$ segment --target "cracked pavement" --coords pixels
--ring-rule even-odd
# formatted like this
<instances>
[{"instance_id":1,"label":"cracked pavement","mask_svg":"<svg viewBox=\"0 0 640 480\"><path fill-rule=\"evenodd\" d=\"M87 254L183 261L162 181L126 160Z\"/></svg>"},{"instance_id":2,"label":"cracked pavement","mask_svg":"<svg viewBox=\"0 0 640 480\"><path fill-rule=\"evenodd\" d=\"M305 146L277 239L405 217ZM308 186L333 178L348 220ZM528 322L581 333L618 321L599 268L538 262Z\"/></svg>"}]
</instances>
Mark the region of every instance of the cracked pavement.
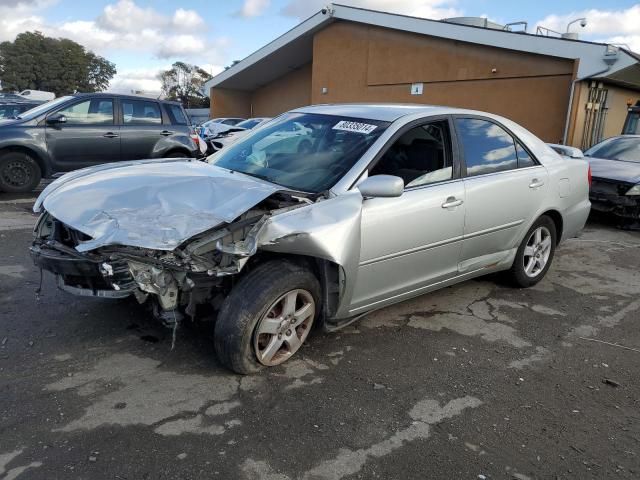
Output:
<instances>
[{"instance_id":1,"label":"cracked pavement","mask_svg":"<svg viewBox=\"0 0 640 480\"><path fill-rule=\"evenodd\" d=\"M589 222L582 236L562 243L547 278L533 289L519 290L504 286L496 276L470 281L375 312L336 334L314 333L293 361L253 376L239 377L219 367L213 351L212 324L184 325L178 330L176 348L171 352L171 334L134 302L76 298L57 290L46 273L42 294L36 299L39 276L26 251L35 219L29 212L33 197L0 195L0 479L170 479L209 478L259 480L303 480L464 478L640 478L640 352L610 345L620 344L640 351L640 235Z\"/></svg>"}]
</instances>

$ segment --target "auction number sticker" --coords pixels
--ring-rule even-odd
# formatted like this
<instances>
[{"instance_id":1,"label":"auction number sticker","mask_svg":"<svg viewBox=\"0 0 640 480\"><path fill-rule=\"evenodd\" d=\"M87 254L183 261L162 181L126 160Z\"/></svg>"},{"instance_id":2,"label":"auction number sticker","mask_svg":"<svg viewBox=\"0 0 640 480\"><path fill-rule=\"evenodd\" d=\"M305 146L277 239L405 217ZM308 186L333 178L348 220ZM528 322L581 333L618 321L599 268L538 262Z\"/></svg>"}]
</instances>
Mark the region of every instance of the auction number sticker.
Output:
<instances>
[{"instance_id":1,"label":"auction number sticker","mask_svg":"<svg viewBox=\"0 0 640 480\"><path fill-rule=\"evenodd\" d=\"M378 127L375 125L350 121L344 121L344 120L337 123L333 128L333 130L338 130L358 133L369 134L374 131Z\"/></svg>"}]
</instances>

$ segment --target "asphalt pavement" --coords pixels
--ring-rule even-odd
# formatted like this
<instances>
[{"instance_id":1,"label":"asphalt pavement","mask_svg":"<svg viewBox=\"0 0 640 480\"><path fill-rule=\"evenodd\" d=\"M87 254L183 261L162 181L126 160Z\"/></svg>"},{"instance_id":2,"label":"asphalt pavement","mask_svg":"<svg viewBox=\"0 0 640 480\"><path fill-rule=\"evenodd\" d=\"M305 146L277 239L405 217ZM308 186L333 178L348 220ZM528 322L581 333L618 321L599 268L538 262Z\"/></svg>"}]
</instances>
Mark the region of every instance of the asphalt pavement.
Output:
<instances>
[{"instance_id":1,"label":"asphalt pavement","mask_svg":"<svg viewBox=\"0 0 640 480\"><path fill-rule=\"evenodd\" d=\"M30 212L34 196L0 195L0 479L184 479L209 478L257 480L434 479L640 478L640 235L591 222L580 237L562 243L547 278L531 289L514 289L502 284L498 277L480 278L375 312L339 333L312 335L295 360L252 376L240 377L221 368L213 351L212 323L182 324L172 351L172 335L135 302L78 298L55 289L51 275L44 275L41 295L35 295L41 278L27 254L35 217Z\"/></svg>"}]
</instances>

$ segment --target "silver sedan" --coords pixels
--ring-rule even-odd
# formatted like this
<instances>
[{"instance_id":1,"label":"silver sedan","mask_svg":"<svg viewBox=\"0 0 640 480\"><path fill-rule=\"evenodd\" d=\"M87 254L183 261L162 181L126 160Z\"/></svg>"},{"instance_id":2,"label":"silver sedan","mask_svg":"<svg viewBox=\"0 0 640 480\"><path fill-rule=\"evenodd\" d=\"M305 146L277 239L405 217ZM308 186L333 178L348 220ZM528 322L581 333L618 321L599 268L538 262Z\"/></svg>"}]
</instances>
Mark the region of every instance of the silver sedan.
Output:
<instances>
[{"instance_id":1,"label":"silver sedan","mask_svg":"<svg viewBox=\"0 0 640 480\"><path fill-rule=\"evenodd\" d=\"M248 373L284 362L297 352L315 324L331 331L342 327L370 311L468 279L503 270L517 288L539 283L550 267L557 244L581 231L589 212L588 164L583 160L564 159L526 129L502 117L474 111L414 105L332 105L301 108L282 115L209 158L207 163L179 159L111 164L69 173L48 186L33 208L41 214L30 251L37 265L55 274L59 288L74 294L115 298L134 296L142 303L150 302L157 317L171 327L198 316L203 303L216 310L215 345L220 362L238 373Z\"/></svg>"}]
</instances>

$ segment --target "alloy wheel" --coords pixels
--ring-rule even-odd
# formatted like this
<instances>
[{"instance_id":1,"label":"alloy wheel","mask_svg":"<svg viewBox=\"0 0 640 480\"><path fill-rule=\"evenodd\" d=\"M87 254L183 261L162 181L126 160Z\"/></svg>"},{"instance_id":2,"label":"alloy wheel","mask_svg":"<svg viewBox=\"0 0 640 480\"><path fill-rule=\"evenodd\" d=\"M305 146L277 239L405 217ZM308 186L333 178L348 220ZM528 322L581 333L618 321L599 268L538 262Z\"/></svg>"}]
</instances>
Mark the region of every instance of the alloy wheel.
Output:
<instances>
[{"instance_id":1,"label":"alloy wheel","mask_svg":"<svg viewBox=\"0 0 640 480\"><path fill-rule=\"evenodd\" d=\"M254 335L254 345L256 357L261 364L268 366L281 364L293 355L302 345L309 333L315 317L315 302L310 292L302 289L296 289L283 294L268 308L266 313L258 323Z\"/></svg>"},{"instance_id":2,"label":"alloy wheel","mask_svg":"<svg viewBox=\"0 0 640 480\"><path fill-rule=\"evenodd\" d=\"M527 241L524 251L523 257L524 271L527 276L531 278L537 277L545 268L549 260L552 244L552 239L550 231L544 226L540 226L533 231Z\"/></svg>"}]
</instances>

